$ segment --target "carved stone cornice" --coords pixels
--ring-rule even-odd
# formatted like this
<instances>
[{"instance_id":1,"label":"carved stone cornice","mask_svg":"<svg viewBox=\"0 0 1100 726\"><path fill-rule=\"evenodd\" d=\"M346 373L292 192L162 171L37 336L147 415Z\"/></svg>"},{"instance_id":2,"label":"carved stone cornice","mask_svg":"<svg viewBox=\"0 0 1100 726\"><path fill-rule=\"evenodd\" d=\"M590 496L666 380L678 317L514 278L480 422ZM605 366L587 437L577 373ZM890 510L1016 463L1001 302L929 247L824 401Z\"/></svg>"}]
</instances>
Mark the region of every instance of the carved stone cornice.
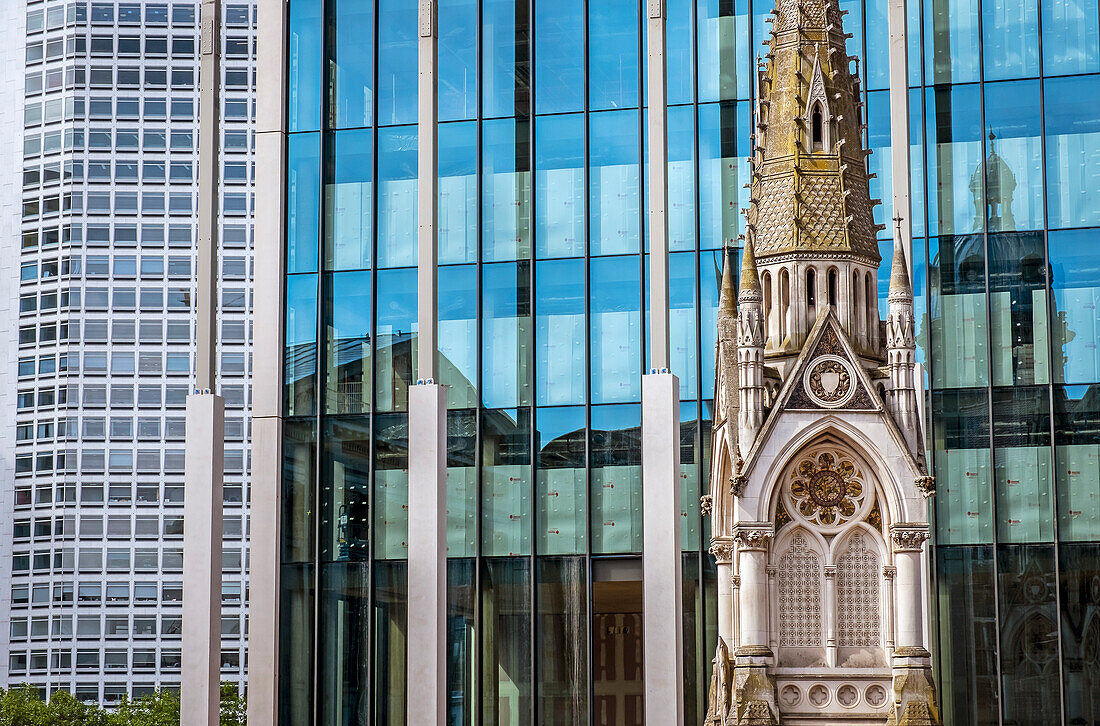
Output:
<instances>
[{"instance_id":1,"label":"carved stone cornice","mask_svg":"<svg viewBox=\"0 0 1100 726\"><path fill-rule=\"evenodd\" d=\"M918 552L922 550L924 542L928 540L930 536L928 524L908 523L899 523L890 527L890 536L893 543L894 552Z\"/></svg>"},{"instance_id":2,"label":"carved stone cornice","mask_svg":"<svg viewBox=\"0 0 1100 726\"><path fill-rule=\"evenodd\" d=\"M928 498L935 495L936 491L935 478L934 476L927 475L925 476L917 477L914 481L915 486L925 498Z\"/></svg>"},{"instance_id":3,"label":"carved stone cornice","mask_svg":"<svg viewBox=\"0 0 1100 726\"><path fill-rule=\"evenodd\" d=\"M734 553L736 549L735 543L730 538L717 538L713 540L709 549L709 553L714 556L717 564L731 564Z\"/></svg>"},{"instance_id":4,"label":"carved stone cornice","mask_svg":"<svg viewBox=\"0 0 1100 726\"><path fill-rule=\"evenodd\" d=\"M832 579L836 577L837 571L837 566L833 565L826 565L823 569L825 577L828 579Z\"/></svg>"},{"instance_id":5,"label":"carved stone cornice","mask_svg":"<svg viewBox=\"0 0 1100 726\"><path fill-rule=\"evenodd\" d=\"M895 576L898 569L894 566L887 565L882 568L882 576L888 580L892 580Z\"/></svg>"},{"instance_id":6,"label":"carved stone cornice","mask_svg":"<svg viewBox=\"0 0 1100 726\"><path fill-rule=\"evenodd\" d=\"M765 522L753 522L735 524L733 538L741 551L767 551L770 541L774 534L774 529L771 523Z\"/></svg>"}]
</instances>

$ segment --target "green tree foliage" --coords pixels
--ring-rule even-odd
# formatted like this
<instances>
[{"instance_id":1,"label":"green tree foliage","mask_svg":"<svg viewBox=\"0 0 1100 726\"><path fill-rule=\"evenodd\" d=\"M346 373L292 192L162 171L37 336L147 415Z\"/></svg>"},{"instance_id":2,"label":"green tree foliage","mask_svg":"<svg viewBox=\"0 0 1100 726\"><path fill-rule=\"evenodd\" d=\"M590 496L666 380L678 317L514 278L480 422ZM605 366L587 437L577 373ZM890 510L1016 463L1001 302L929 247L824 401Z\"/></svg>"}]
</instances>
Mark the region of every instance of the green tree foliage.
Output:
<instances>
[{"instance_id":1,"label":"green tree foliage","mask_svg":"<svg viewBox=\"0 0 1100 726\"><path fill-rule=\"evenodd\" d=\"M0 726L180 726L180 697L178 691L164 690L132 700L124 699L115 710L108 710L78 702L69 692L56 691L47 703L42 700L37 688L29 685L21 685L6 691L0 689ZM221 705L220 726L245 726L246 701L235 684L223 683L221 687Z\"/></svg>"}]
</instances>

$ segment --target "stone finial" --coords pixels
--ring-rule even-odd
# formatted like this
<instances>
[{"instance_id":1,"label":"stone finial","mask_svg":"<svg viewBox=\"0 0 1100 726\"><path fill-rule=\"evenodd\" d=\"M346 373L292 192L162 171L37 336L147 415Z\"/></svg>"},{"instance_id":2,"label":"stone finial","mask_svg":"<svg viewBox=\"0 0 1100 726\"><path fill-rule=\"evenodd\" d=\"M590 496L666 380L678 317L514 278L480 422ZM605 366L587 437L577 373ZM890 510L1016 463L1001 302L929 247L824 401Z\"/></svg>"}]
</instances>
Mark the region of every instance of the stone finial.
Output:
<instances>
[{"instance_id":1,"label":"stone finial","mask_svg":"<svg viewBox=\"0 0 1100 726\"><path fill-rule=\"evenodd\" d=\"M895 226L893 256L888 299L892 301L896 300L911 301L913 293L907 266L901 232L901 224L902 218L900 214L894 218Z\"/></svg>"},{"instance_id":2,"label":"stone finial","mask_svg":"<svg viewBox=\"0 0 1100 726\"><path fill-rule=\"evenodd\" d=\"M732 278L732 272L731 251L728 246L723 249L723 267L718 314L718 318L733 318L736 314L736 303L737 295Z\"/></svg>"},{"instance_id":3,"label":"stone finial","mask_svg":"<svg viewBox=\"0 0 1100 726\"><path fill-rule=\"evenodd\" d=\"M741 301L756 301L761 299L761 286L756 261L752 234L749 232L746 237L742 261L738 296Z\"/></svg>"}]
</instances>

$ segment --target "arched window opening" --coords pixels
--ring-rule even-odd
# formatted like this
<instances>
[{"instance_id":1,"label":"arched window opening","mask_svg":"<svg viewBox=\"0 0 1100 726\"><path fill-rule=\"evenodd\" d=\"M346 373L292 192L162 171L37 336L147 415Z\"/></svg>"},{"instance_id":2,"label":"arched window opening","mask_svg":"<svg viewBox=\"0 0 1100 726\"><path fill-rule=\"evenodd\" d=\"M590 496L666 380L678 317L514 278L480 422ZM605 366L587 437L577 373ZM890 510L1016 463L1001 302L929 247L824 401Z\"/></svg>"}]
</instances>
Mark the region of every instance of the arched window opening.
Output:
<instances>
[{"instance_id":1,"label":"arched window opening","mask_svg":"<svg viewBox=\"0 0 1100 726\"><path fill-rule=\"evenodd\" d=\"M851 328L850 332L857 340L862 338L863 334L863 325L864 317L861 312L863 309L863 289L858 272L853 272L852 279L851 298L849 301L849 310L848 315Z\"/></svg>"},{"instance_id":2,"label":"arched window opening","mask_svg":"<svg viewBox=\"0 0 1100 726\"><path fill-rule=\"evenodd\" d=\"M836 269L831 269L828 274L828 297L829 305L834 308L837 306L838 296L838 275Z\"/></svg>"},{"instance_id":3,"label":"arched window opening","mask_svg":"<svg viewBox=\"0 0 1100 726\"><path fill-rule=\"evenodd\" d=\"M821 628L821 574L819 557L811 548L802 532L798 532L794 537L788 551L780 558L778 570L780 647L813 647L822 645Z\"/></svg>"},{"instance_id":4,"label":"arched window opening","mask_svg":"<svg viewBox=\"0 0 1100 726\"><path fill-rule=\"evenodd\" d=\"M770 338L771 332L774 328L773 312L775 308L772 298L772 279L770 273L766 272L762 275L763 294L764 316L766 328L766 337Z\"/></svg>"},{"instance_id":5,"label":"arched window opening","mask_svg":"<svg viewBox=\"0 0 1100 726\"><path fill-rule=\"evenodd\" d=\"M868 272L865 278L865 283L866 325L868 343L873 345L875 341L875 331L877 327L878 320L877 311L877 296L874 290L874 284L872 280L872 275Z\"/></svg>"},{"instance_id":6,"label":"arched window opening","mask_svg":"<svg viewBox=\"0 0 1100 726\"><path fill-rule=\"evenodd\" d=\"M812 134L812 151L821 151L824 147L824 124L820 104L815 104L812 114L811 120Z\"/></svg>"},{"instance_id":7,"label":"arched window opening","mask_svg":"<svg viewBox=\"0 0 1100 726\"><path fill-rule=\"evenodd\" d=\"M788 320L790 300L790 284L788 271L785 269L780 272L779 289L779 308L778 312L779 318L779 344L781 345L786 338L788 333Z\"/></svg>"},{"instance_id":8,"label":"arched window opening","mask_svg":"<svg viewBox=\"0 0 1100 726\"><path fill-rule=\"evenodd\" d=\"M806 276L806 282L807 290L806 294L807 304L809 308L814 308L816 305L816 276L814 268L808 268Z\"/></svg>"},{"instance_id":9,"label":"arched window opening","mask_svg":"<svg viewBox=\"0 0 1100 726\"><path fill-rule=\"evenodd\" d=\"M880 599L879 554L865 543L864 533L857 533L848 540L847 546L837 563L837 596L838 600L837 635L837 644L842 647L874 647L880 645Z\"/></svg>"}]
</instances>

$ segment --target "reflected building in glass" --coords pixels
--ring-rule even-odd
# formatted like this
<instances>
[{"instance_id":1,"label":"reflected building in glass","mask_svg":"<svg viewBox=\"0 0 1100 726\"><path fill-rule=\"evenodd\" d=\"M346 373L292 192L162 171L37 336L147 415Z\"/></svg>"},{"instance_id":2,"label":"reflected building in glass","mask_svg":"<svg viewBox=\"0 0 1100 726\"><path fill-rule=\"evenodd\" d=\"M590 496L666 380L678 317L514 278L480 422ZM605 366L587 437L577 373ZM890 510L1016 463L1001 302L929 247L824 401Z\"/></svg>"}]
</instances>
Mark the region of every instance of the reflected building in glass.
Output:
<instances>
[{"instance_id":1,"label":"reflected building in glass","mask_svg":"<svg viewBox=\"0 0 1100 726\"><path fill-rule=\"evenodd\" d=\"M453 724L641 724L641 384L649 338L644 7L637 0L441 0L438 4L438 348L447 401L448 721ZM1100 35L1096 0L1027 0L1010 8L990 0L910 0L908 7L912 260L930 461L936 474L931 635L945 724L1085 723L1100 714L1100 315ZM251 576L279 583L277 618L260 614L278 649L260 652L253 619L250 658L278 657L270 706L282 724L404 724L407 699L407 607L409 390L417 371L418 31L416 0L293 0L261 9L258 196L271 210L257 221L257 294L266 318L257 325L254 460L271 474L254 492L252 545L279 552L267 571L254 558ZM708 472L721 249L743 234L756 57L768 35L771 1L668 0L667 5L668 194L671 369L680 379L685 723L701 723L717 634L716 571L699 502ZM848 52L858 57L872 199L878 224L893 217L886 0L843 1ZM882 266L877 293L885 316L889 266ZM270 682L254 668L253 703ZM881 254L890 258L890 228L878 234Z\"/></svg>"}]
</instances>

